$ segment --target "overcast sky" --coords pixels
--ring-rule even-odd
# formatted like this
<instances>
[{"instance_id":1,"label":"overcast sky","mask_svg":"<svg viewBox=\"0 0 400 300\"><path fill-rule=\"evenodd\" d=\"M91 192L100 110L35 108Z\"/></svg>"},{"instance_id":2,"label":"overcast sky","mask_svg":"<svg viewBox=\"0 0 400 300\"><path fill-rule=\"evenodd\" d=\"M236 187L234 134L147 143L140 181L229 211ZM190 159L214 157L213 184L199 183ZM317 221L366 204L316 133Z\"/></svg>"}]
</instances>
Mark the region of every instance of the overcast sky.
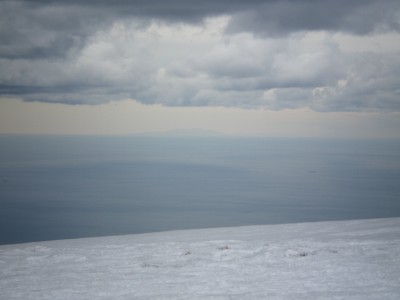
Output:
<instances>
[{"instance_id":1,"label":"overcast sky","mask_svg":"<svg viewBox=\"0 0 400 300\"><path fill-rule=\"evenodd\" d=\"M217 1L163 0L64 1L58 0L16 1L0 1L0 133L124 133L190 127L205 128L240 134L297 135L296 130L304 135L329 135L343 127L359 128L352 135L369 136L400 136L400 124L400 0L336 0L277 0ZM99 111L108 111L108 130L99 130L105 126ZM35 117L35 111L46 111L39 120ZM202 117L206 112L214 116L213 121ZM120 119L130 111L125 122ZM314 126L321 127L316 134Z\"/></svg>"}]
</instances>

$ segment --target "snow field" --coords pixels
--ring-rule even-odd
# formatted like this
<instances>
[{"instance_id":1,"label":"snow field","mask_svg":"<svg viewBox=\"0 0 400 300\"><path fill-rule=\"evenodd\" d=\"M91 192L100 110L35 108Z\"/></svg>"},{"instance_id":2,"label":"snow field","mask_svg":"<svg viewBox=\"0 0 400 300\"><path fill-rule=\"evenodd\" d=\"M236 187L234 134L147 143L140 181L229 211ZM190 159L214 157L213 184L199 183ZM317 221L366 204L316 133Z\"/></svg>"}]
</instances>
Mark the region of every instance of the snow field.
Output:
<instances>
[{"instance_id":1,"label":"snow field","mask_svg":"<svg viewBox=\"0 0 400 300\"><path fill-rule=\"evenodd\" d=\"M400 218L386 219L295 224L178 231L138 235L70 240L0 246L0 299L297 299L400 299Z\"/></svg>"}]
</instances>

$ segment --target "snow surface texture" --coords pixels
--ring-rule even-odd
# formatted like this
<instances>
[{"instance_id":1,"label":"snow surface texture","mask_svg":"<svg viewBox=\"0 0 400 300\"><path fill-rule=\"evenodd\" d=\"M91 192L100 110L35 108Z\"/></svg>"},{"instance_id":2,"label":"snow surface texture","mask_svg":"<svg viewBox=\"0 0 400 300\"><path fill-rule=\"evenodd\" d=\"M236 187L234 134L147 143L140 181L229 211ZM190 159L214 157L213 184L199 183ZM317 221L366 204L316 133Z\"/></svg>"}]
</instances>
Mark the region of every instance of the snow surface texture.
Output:
<instances>
[{"instance_id":1,"label":"snow surface texture","mask_svg":"<svg viewBox=\"0 0 400 300\"><path fill-rule=\"evenodd\" d=\"M328 222L194 230L111 237L68 240L0 246L0 299L227 299L400 299L400 218L386 219Z\"/></svg>"}]
</instances>

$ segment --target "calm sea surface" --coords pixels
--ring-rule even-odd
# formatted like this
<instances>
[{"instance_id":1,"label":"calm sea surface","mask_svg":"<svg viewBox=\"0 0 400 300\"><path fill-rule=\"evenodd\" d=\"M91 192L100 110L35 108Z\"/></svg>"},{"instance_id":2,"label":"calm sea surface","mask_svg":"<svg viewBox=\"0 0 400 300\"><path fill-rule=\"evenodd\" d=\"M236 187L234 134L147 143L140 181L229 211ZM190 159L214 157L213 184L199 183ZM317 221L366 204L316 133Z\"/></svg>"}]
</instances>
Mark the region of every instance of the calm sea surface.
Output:
<instances>
[{"instance_id":1,"label":"calm sea surface","mask_svg":"<svg viewBox=\"0 0 400 300\"><path fill-rule=\"evenodd\" d=\"M216 137L210 138L168 137L78 137L44 136L0 136L0 244L71 238L148 232L181 229L330 220L388 217L400 217L400 141L353 141L312 139L268 139Z\"/></svg>"}]
</instances>

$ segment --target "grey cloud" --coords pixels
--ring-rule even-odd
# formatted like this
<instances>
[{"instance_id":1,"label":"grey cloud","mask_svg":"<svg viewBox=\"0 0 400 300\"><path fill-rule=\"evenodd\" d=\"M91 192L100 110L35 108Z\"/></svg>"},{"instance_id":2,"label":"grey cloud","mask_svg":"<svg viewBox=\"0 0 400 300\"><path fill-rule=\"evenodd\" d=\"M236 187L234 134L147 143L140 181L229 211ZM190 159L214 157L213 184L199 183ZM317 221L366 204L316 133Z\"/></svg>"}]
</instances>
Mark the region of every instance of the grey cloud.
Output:
<instances>
[{"instance_id":1,"label":"grey cloud","mask_svg":"<svg viewBox=\"0 0 400 300\"><path fill-rule=\"evenodd\" d=\"M256 9L249 8L243 11L237 12L232 19L232 21L228 28L229 32L251 31L263 35L273 35L286 34L291 32L313 30L324 30L350 32L357 34L367 34L375 31L394 30L398 31L400 27L399 10L400 12L400 3L394 0L382 1L369 0L359 1L347 1L341 0L337 1L323 0L318 1L277 1L265 2Z\"/></svg>"},{"instance_id":2,"label":"grey cloud","mask_svg":"<svg viewBox=\"0 0 400 300\"><path fill-rule=\"evenodd\" d=\"M0 57L7 58L35 58L64 57L71 51L80 49L90 35L99 30L106 28L115 21L134 18L144 26L152 20L159 20L164 22L199 23L207 17L222 15L232 15L231 20L226 33L233 33L247 31L265 36L270 35L277 35L306 30L327 30L351 32L358 34L365 34L379 30L399 30L400 26L399 14L400 10L400 2L393 0L334 1L326 0L315 1L311 0L250 0L246 1L236 0L205 1L172 0L167 2L160 0L131 0L98 1L90 0L83 1L45 0L32 0L28 1L0 1Z\"/></svg>"},{"instance_id":3,"label":"grey cloud","mask_svg":"<svg viewBox=\"0 0 400 300\"><path fill-rule=\"evenodd\" d=\"M182 0L171 0L167 2L160 0L127 0L101 1L91 0L81 1L77 0L69 1L58 0L50 1L39 1L27 1L35 7L48 6L79 7L84 10L95 10L99 17L106 15L147 17L178 22L193 22L200 21L205 17L225 14L234 15L232 27L238 30L244 30L268 32L275 31L280 32L284 31L313 30L341 30L359 33L371 32L379 27L389 29L399 30L399 11L400 5L397 0L354 0L350 1L342 0L333 1L329 0L226 0L215 1L211 0L196 1Z\"/></svg>"},{"instance_id":4,"label":"grey cloud","mask_svg":"<svg viewBox=\"0 0 400 300\"><path fill-rule=\"evenodd\" d=\"M51 6L35 5L29 2L15 1L2 1L0 4L0 39L2 42L0 48L0 57L5 58L25 58L29 59L44 58L52 58L63 57L68 54L71 49L78 48L83 46L88 36L115 20L115 16L111 17L104 14L99 14L100 10L94 8L90 9L83 7L67 5L55 5Z\"/></svg>"},{"instance_id":5,"label":"grey cloud","mask_svg":"<svg viewBox=\"0 0 400 300\"><path fill-rule=\"evenodd\" d=\"M348 72L344 82L333 90L327 91L327 97L321 96L318 99L324 99L322 108L319 110L339 110L360 111L358 110L371 111L377 110L386 111L400 111L400 54L386 54L385 56L375 53L357 53L359 54L348 55L347 60Z\"/></svg>"},{"instance_id":6,"label":"grey cloud","mask_svg":"<svg viewBox=\"0 0 400 300\"><path fill-rule=\"evenodd\" d=\"M221 106L264 107L277 110L287 108L309 107L315 110L399 110L400 67L399 54L354 54L342 53L329 36L325 41L320 40L311 46L304 45L305 32L345 32L358 35L394 30L399 31L400 2L389 0L336 1L324 0L281 0L258 1L225 0L221 1L146 0L83 1L38 0L34 1L0 1L0 95L17 95L27 101L40 101L73 104L95 104L130 98L148 104L157 103L174 106ZM207 17L223 16L229 16L222 33L207 33ZM166 26L177 33L164 37L156 31ZM199 32L190 32L192 24L203 28Z\"/></svg>"}]
</instances>

